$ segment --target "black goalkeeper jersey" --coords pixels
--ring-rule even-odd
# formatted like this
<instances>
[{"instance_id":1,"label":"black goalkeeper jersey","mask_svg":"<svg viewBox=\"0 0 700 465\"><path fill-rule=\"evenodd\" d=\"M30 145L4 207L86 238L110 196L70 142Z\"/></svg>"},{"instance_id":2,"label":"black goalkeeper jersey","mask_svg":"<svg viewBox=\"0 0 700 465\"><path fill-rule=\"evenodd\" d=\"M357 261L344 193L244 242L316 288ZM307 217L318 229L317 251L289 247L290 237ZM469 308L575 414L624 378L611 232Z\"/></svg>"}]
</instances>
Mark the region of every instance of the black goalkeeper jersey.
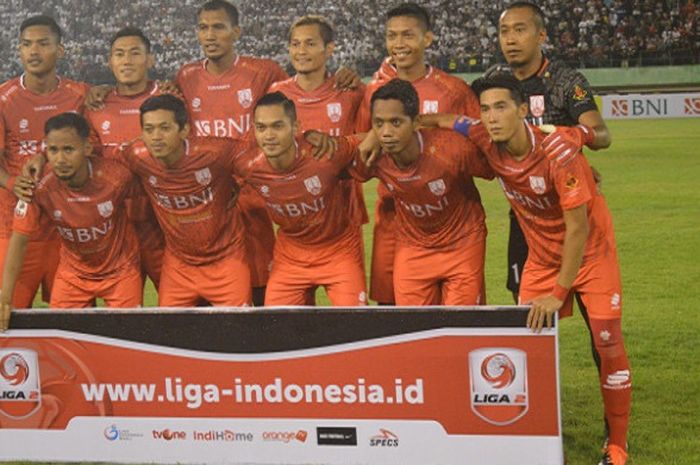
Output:
<instances>
[{"instance_id":1,"label":"black goalkeeper jersey","mask_svg":"<svg viewBox=\"0 0 700 465\"><path fill-rule=\"evenodd\" d=\"M521 81L521 87L529 104L529 113L527 118L533 125L551 124L563 126L571 126L576 125L581 114L591 110L598 110L593 93L587 80L581 73L559 61L550 61L547 57L543 57L542 65L534 75ZM513 73L509 65L501 64L492 67L483 75L487 77L499 73Z\"/></svg>"}]
</instances>

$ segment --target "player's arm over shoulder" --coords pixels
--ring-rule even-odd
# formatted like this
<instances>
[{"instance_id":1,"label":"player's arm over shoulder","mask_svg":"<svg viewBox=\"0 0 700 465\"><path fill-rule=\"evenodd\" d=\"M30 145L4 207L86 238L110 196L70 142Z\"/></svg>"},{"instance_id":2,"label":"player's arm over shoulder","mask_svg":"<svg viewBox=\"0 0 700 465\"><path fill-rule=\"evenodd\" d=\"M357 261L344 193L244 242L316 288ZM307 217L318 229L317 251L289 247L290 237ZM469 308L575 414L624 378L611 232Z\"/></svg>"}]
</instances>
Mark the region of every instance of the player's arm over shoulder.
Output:
<instances>
[{"instance_id":1,"label":"player's arm over shoulder","mask_svg":"<svg viewBox=\"0 0 700 465\"><path fill-rule=\"evenodd\" d=\"M564 93L563 97L567 110L571 117L579 123L590 127L594 129L596 134L595 138L589 147L595 150L606 148L610 146L612 141L610 132L597 106L594 93L590 84L586 78L580 71L570 68L561 66L557 71L556 79L567 84L563 88Z\"/></svg>"}]
</instances>

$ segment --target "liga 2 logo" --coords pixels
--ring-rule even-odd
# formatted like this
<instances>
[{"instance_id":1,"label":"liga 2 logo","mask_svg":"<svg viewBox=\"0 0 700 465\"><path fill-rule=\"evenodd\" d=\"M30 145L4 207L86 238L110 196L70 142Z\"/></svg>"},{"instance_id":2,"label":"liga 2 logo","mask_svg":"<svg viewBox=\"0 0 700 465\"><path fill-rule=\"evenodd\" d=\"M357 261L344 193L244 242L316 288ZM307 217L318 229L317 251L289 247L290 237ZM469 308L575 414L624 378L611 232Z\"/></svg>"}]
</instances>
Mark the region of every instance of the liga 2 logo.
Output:
<instances>
[{"instance_id":1,"label":"liga 2 logo","mask_svg":"<svg viewBox=\"0 0 700 465\"><path fill-rule=\"evenodd\" d=\"M21 349L6 349L0 351L0 401L20 402L25 401L38 402L40 399L40 385L37 353L31 350Z\"/></svg>"},{"instance_id":2,"label":"liga 2 logo","mask_svg":"<svg viewBox=\"0 0 700 465\"><path fill-rule=\"evenodd\" d=\"M476 415L488 423L499 426L504 426L514 423L526 414L529 408L527 374L527 357L524 351L511 348L480 348L469 353L469 360L471 408Z\"/></svg>"}]
</instances>

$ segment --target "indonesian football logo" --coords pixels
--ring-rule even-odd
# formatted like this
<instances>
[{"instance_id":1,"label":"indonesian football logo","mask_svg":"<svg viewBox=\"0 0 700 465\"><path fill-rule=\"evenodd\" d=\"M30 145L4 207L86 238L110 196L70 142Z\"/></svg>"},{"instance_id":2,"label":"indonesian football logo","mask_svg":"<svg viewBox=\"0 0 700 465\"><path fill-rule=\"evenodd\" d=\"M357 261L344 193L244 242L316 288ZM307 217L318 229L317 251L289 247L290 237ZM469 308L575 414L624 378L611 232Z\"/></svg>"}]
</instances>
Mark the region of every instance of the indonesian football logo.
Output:
<instances>
[{"instance_id":1,"label":"indonesian football logo","mask_svg":"<svg viewBox=\"0 0 700 465\"><path fill-rule=\"evenodd\" d=\"M251 88L247 88L243 89L237 91L238 98L239 104L244 108L249 108L253 102L253 97Z\"/></svg>"},{"instance_id":2,"label":"indonesian football logo","mask_svg":"<svg viewBox=\"0 0 700 465\"><path fill-rule=\"evenodd\" d=\"M113 204L111 200L108 200L108 201L100 203L97 206L98 211L101 216L105 218L109 218L112 215L113 211Z\"/></svg>"},{"instance_id":3,"label":"indonesian football logo","mask_svg":"<svg viewBox=\"0 0 700 465\"><path fill-rule=\"evenodd\" d=\"M334 123L338 123L342 116L342 107L340 103L335 102L327 104L327 114L330 120Z\"/></svg>"},{"instance_id":4,"label":"indonesian football logo","mask_svg":"<svg viewBox=\"0 0 700 465\"><path fill-rule=\"evenodd\" d=\"M438 113L439 109L439 106L438 101L434 100L426 100L423 102L423 106L422 113L425 114L433 114Z\"/></svg>"},{"instance_id":5,"label":"indonesian football logo","mask_svg":"<svg viewBox=\"0 0 700 465\"><path fill-rule=\"evenodd\" d=\"M530 185L531 189L537 194L544 194L546 190L546 183L544 178L540 176L529 176Z\"/></svg>"},{"instance_id":6,"label":"indonesian football logo","mask_svg":"<svg viewBox=\"0 0 700 465\"><path fill-rule=\"evenodd\" d=\"M483 348L469 352L469 363L471 394L471 407L473 412L483 420L493 425L502 426L512 424L524 416L529 409L527 389L527 356L523 350L508 348Z\"/></svg>"},{"instance_id":7,"label":"indonesian football logo","mask_svg":"<svg viewBox=\"0 0 700 465\"><path fill-rule=\"evenodd\" d=\"M322 185L321 181L318 176L314 175L314 176L305 179L304 182L307 191L313 195L318 195L321 193Z\"/></svg>"},{"instance_id":8,"label":"indonesian football logo","mask_svg":"<svg viewBox=\"0 0 700 465\"><path fill-rule=\"evenodd\" d=\"M544 95L531 95L529 99L529 109L532 116L536 118L540 118L544 115L545 111L545 99Z\"/></svg>"},{"instance_id":9,"label":"indonesian football logo","mask_svg":"<svg viewBox=\"0 0 700 465\"><path fill-rule=\"evenodd\" d=\"M36 352L31 350L19 349L13 349L9 350L0 350L0 401L23 402L38 402L40 398L40 389L38 367L38 358Z\"/></svg>"},{"instance_id":10,"label":"indonesian football logo","mask_svg":"<svg viewBox=\"0 0 700 465\"><path fill-rule=\"evenodd\" d=\"M195 177L198 183L204 186L206 186L210 184L212 179L211 170L207 167L202 169L195 172Z\"/></svg>"},{"instance_id":11,"label":"indonesian football logo","mask_svg":"<svg viewBox=\"0 0 700 465\"><path fill-rule=\"evenodd\" d=\"M446 185L443 179L442 178L429 182L428 185L430 190L433 194L437 196L441 196L445 194L446 190Z\"/></svg>"}]
</instances>

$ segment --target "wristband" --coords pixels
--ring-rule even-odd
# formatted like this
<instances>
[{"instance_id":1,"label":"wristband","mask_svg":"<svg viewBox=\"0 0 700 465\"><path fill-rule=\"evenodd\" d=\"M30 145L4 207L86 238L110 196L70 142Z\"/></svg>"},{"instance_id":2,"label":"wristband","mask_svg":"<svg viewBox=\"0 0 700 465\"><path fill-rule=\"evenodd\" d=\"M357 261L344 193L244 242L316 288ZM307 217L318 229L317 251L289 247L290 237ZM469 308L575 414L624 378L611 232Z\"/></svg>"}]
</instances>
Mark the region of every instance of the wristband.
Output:
<instances>
[{"instance_id":1,"label":"wristband","mask_svg":"<svg viewBox=\"0 0 700 465\"><path fill-rule=\"evenodd\" d=\"M557 283L554 287L551 293L552 296L561 301L565 301L568 296L569 292L569 289L564 287Z\"/></svg>"},{"instance_id":2,"label":"wristband","mask_svg":"<svg viewBox=\"0 0 700 465\"><path fill-rule=\"evenodd\" d=\"M15 185L16 181L16 177L14 176L9 176L7 180L5 185L5 189L13 193Z\"/></svg>"},{"instance_id":3,"label":"wristband","mask_svg":"<svg viewBox=\"0 0 700 465\"><path fill-rule=\"evenodd\" d=\"M471 122L469 118L465 116L461 116L457 118L453 126L453 130L461 134L466 137L467 137L469 133L469 129L471 125Z\"/></svg>"}]
</instances>

